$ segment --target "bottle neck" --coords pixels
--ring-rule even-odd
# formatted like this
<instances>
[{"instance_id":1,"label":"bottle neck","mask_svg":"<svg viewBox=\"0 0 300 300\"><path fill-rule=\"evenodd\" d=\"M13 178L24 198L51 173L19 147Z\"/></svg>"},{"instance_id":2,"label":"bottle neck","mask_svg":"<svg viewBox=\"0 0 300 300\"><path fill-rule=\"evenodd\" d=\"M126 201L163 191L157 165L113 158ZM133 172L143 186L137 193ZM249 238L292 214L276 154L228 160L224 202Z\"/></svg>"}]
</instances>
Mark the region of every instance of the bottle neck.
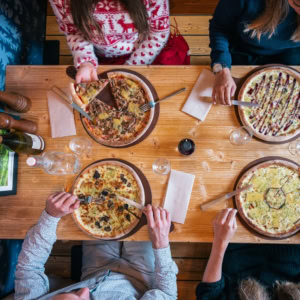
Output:
<instances>
[{"instance_id":1,"label":"bottle neck","mask_svg":"<svg viewBox=\"0 0 300 300\"><path fill-rule=\"evenodd\" d=\"M2 144L3 140L3 138L4 137L0 136L0 144Z\"/></svg>"},{"instance_id":2,"label":"bottle neck","mask_svg":"<svg viewBox=\"0 0 300 300\"><path fill-rule=\"evenodd\" d=\"M26 162L28 166L33 167L43 167L45 165L45 161L43 157L41 156L32 156L28 158Z\"/></svg>"}]
</instances>

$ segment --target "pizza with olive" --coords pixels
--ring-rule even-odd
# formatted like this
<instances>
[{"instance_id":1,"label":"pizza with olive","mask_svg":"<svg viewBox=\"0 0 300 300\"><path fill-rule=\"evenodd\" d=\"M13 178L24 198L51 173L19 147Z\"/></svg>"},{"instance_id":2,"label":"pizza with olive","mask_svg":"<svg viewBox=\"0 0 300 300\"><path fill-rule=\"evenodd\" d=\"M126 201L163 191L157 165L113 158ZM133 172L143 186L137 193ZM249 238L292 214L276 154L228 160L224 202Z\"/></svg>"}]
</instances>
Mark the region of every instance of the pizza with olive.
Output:
<instances>
[{"instance_id":1,"label":"pizza with olive","mask_svg":"<svg viewBox=\"0 0 300 300\"><path fill-rule=\"evenodd\" d=\"M111 90L116 106L115 108L105 103L97 98L88 105L85 110L91 117L93 121L83 118L83 122L90 133L94 138L102 144L115 147L127 145L133 143L138 139L146 132L150 125L154 115L154 110L152 109L144 113L140 108L140 106L153 100L152 93L147 85L137 76L126 72L111 72L107 74L109 79Z\"/></svg>"},{"instance_id":2,"label":"pizza with olive","mask_svg":"<svg viewBox=\"0 0 300 300\"><path fill-rule=\"evenodd\" d=\"M79 209L73 212L73 217L78 226L86 233L100 239L114 239L119 238L129 233L138 223L142 214L140 210L126 203L118 198L119 195L144 205L145 200L144 192L142 184L138 176L132 168L118 161L103 161L92 165L86 169L79 175L74 184L72 191L80 199L90 196L97 202L93 201L89 204L81 203Z\"/></svg>"},{"instance_id":3,"label":"pizza with olive","mask_svg":"<svg viewBox=\"0 0 300 300\"><path fill-rule=\"evenodd\" d=\"M245 220L248 225L259 233L268 237L279 238L287 237L297 231L300 227L300 169L298 165L284 160L274 160L262 163L250 169L243 175L239 181L237 189L250 184L251 188L238 194L235 199L237 207L241 216Z\"/></svg>"},{"instance_id":4,"label":"pizza with olive","mask_svg":"<svg viewBox=\"0 0 300 300\"><path fill-rule=\"evenodd\" d=\"M298 72L286 67L271 67L260 70L249 77L243 85L239 93L239 100L247 102L258 103L259 107L252 107L239 106L239 112L243 124L250 127L253 131L255 136L263 140L271 142L283 142L300 135L300 75Z\"/></svg>"}]
</instances>

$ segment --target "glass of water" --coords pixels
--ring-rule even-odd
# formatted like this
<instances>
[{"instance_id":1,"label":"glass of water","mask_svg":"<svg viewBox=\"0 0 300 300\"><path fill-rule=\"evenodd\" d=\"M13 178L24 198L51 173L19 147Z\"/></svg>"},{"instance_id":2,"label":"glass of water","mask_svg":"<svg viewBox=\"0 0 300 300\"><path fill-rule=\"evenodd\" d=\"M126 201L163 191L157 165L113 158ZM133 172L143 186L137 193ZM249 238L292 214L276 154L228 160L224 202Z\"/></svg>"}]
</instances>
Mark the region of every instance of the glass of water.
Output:
<instances>
[{"instance_id":1,"label":"glass of water","mask_svg":"<svg viewBox=\"0 0 300 300\"><path fill-rule=\"evenodd\" d=\"M170 172L171 168L170 163L167 159L163 158L159 158L155 160L152 165L152 168L155 173L161 175L166 175Z\"/></svg>"},{"instance_id":2,"label":"glass of water","mask_svg":"<svg viewBox=\"0 0 300 300\"><path fill-rule=\"evenodd\" d=\"M289 151L292 155L297 157L300 158L300 140L296 140L292 142L289 145Z\"/></svg>"},{"instance_id":3,"label":"glass of water","mask_svg":"<svg viewBox=\"0 0 300 300\"><path fill-rule=\"evenodd\" d=\"M69 148L76 154L79 156L88 156L91 152L92 145L91 141L85 138L82 138L78 137L80 138L75 138L71 140L69 144Z\"/></svg>"},{"instance_id":4,"label":"glass of water","mask_svg":"<svg viewBox=\"0 0 300 300\"><path fill-rule=\"evenodd\" d=\"M233 144L238 145L242 145L247 143L252 139L253 133L252 129L246 126L242 126L244 127L240 127L232 131L230 135L230 142Z\"/></svg>"}]
</instances>

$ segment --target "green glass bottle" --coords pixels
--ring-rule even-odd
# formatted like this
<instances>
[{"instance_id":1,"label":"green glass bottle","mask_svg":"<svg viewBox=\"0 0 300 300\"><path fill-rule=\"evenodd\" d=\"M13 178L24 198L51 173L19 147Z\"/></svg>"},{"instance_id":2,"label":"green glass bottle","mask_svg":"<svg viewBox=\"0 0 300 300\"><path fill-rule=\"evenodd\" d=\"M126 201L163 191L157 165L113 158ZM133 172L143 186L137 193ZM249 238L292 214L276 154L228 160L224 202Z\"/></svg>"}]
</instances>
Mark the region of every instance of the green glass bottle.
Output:
<instances>
[{"instance_id":1,"label":"green glass bottle","mask_svg":"<svg viewBox=\"0 0 300 300\"><path fill-rule=\"evenodd\" d=\"M43 152L45 148L45 143L42 137L32 134L16 131L3 135L0 136L0 146L1 144L5 146L10 150L18 153L22 153L31 155L35 155L39 154Z\"/></svg>"}]
</instances>

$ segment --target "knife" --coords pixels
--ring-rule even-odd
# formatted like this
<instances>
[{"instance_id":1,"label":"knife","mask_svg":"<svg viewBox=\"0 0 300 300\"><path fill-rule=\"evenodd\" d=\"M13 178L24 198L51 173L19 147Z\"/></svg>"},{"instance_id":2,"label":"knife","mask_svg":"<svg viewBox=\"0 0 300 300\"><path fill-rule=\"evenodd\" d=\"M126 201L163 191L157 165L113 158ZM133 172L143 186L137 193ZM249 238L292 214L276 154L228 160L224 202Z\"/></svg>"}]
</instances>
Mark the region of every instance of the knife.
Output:
<instances>
[{"instance_id":1,"label":"knife","mask_svg":"<svg viewBox=\"0 0 300 300\"><path fill-rule=\"evenodd\" d=\"M51 90L61 98L64 100L69 104L76 110L85 117L91 121L92 121L92 118L81 108L75 103L73 101L71 97L63 92L62 90L55 86L53 86Z\"/></svg>"},{"instance_id":2,"label":"knife","mask_svg":"<svg viewBox=\"0 0 300 300\"><path fill-rule=\"evenodd\" d=\"M117 195L116 196L117 198L127 203L128 204L133 206L141 210L144 210L145 209L145 205L144 207L143 205L131 200L121 196Z\"/></svg>"},{"instance_id":3,"label":"knife","mask_svg":"<svg viewBox=\"0 0 300 300\"><path fill-rule=\"evenodd\" d=\"M245 101L231 100L231 103L234 105L236 105L248 107L258 107L261 105L257 103L247 102ZM202 100L206 102L212 103L213 101L211 97L201 97L201 101Z\"/></svg>"},{"instance_id":4,"label":"knife","mask_svg":"<svg viewBox=\"0 0 300 300\"><path fill-rule=\"evenodd\" d=\"M247 185L243 187L225 195L217 199L210 201L209 202L204 204L200 206L201 210L205 210L211 206L223 200L225 200L231 198L237 194L243 191L250 189L253 186L251 185Z\"/></svg>"}]
</instances>

